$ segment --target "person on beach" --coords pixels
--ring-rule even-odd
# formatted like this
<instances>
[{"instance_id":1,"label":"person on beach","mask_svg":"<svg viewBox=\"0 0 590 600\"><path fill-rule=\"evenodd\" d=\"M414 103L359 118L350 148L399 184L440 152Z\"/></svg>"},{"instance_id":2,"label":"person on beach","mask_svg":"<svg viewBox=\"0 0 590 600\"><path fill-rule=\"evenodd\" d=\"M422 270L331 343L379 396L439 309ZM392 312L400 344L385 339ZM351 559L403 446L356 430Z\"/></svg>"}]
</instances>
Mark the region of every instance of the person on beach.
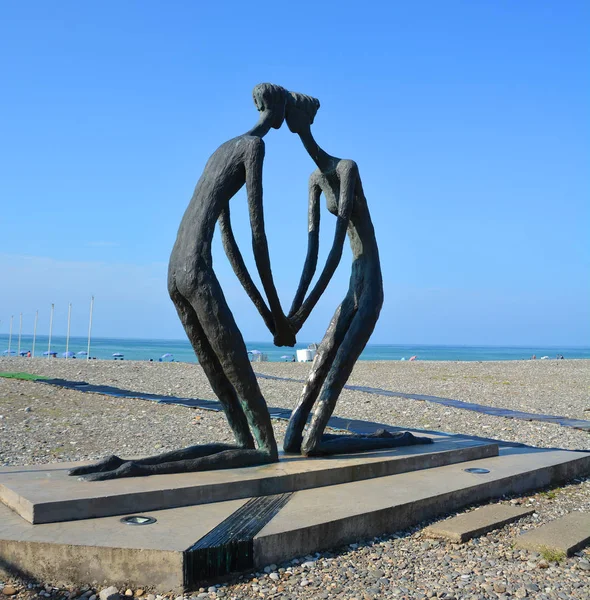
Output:
<instances>
[{"instance_id":1,"label":"person on beach","mask_svg":"<svg viewBox=\"0 0 590 600\"><path fill-rule=\"evenodd\" d=\"M265 148L263 138L271 128L279 129L284 120L287 91L282 87L270 84L262 84L254 87L253 98L261 117L251 130L221 145L209 159L180 225L177 238L170 258L168 276L168 290L189 339L212 388L222 405L235 437L235 444L209 444L191 447L135 461L126 461L116 456L111 456L93 465L72 469L69 474L83 476L87 481L165 473L187 472L265 464L278 461L278 452L269 412L248 357L246 346L225 298L213 269L211 247L216 223L219 218L224 247L239 278L272 332L276 345L294 346L296 337L282 309L272 278L262 210L262 171ZM232 233L229 218L229 200L246 184L255 261L270 308L266 306L246 270Z\"/></svg>"},{"instance_id":2,"label":"person on beach","mask_svg":"<svg viewBox=\"0 0 590 600\"><path fill-rule=\"evenodd\" d=\"M353 259L349 288L345 298L336 311L317 352L297 406L290 417L283 448L286 452L301 453L306 456L360 451L431 442L431 438L417 438L410 433L396 434L381 430L372 435L325 435L324 431L335 408L337 400L358 358L374 330L383 302L383 288L378 248L372 223L357 164L353 161L329 155L316 142L311 132L311 127L320 104L317 99L297 93L290 93L287 104L286 121L290 131L299 136L306 150L318 167L309 178L309 202L308 249L300 282L288 317L295 333L300 329L326 288L340 261L347 232L351 246ZM333 244L324 267L313 289L304 300L317 266L320 221L319 202L322 192L326 198L328 211L337 217ZM304 436L304 430L311 410L314 414Z\"/></svg>"}]
</instances>

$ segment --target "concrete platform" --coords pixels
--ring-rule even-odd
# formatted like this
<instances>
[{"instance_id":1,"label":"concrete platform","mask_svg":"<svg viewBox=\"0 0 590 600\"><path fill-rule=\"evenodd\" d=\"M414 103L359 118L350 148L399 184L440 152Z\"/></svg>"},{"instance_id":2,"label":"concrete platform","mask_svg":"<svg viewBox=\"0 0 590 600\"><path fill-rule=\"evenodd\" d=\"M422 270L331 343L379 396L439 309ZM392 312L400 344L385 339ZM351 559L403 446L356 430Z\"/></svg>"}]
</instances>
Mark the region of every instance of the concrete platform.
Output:
<instances>
[{"instance_id":1,"label":"concrete platform","mask_svg":"<svg viewBox=\"0 0 590 600\"><path fill-rule=\"evenodd\" d=\"M498 455L498 445L478 441L431 436L435 440L433 444L404 447L367 453L313 458L289 455L282 455L279 463L264 466L195 473L150 476L98 482L86 482L67 475L68 468L86 463L60 463L22 467L7 467L0 470L0 501L31 523L38 524L127 514L140 511L157 510L244 498L276 494L375 478Z\"/></svg>"},{"instance_id":2,"label":"concrete platform","mask_svg":"<svg viewBox=\"0 0 590 600\"><path fill-rule=\"evenodd\" d=\"M113 516L79 521L33 525L0 504L0 566L51 582L83 583L90 581L107 582L120 586L151 586L160 591L192 589L200 582L213 580L205 578L204 549L223 566L223 557L239 555L241 569L252 569L343 544L405 529L422 521L442 516L466 506L513 493L522 493L563 482L590 473L590 453L525 448L501 450L500 455L473 461L282 494L270 514L265 504L256 515L248 517L246 507L260 499L231 501L142 513L157 518L156 524L130 527ZM229 522L246 524L247 535L233 535ZM466 472L469 467L485 467L490 473L477 474ZM261 520L259 531L252 525L263 512L269 518Z\"/></svg>"},{"instance_id":3,"label":"concrete platform","mask_svg":"<svg viewBox=\"0 0 590 600\"><path fill-rule=\"evenodd\" d=\"M456 542L462 543L513 522L525 516L532 514L535 510L531 508L498 504L491 504L458 516L433 524L425 529L425 534L430 537L446 539Z\"/></svg>"},{"instance_id":4,"label":"concrete platform","mask_svg":"<svg viewBox=\"0 0 590 600\"><path fill-rule=\"evenodd\" d=\"M570 556L590 543L590 513L573 512L519 536L515 542L515 547L538 551L548 550Z\"/></svg>"}]
</instances>

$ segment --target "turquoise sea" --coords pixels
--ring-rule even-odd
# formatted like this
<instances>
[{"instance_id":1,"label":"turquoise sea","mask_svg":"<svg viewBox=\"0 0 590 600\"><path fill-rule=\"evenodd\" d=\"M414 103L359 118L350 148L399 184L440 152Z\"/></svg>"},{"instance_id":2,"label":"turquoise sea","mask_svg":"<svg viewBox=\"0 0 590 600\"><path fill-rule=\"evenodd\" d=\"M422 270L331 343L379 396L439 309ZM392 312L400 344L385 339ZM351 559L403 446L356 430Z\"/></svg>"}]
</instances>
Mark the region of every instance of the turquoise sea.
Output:
<instances>
[{"instance_id":1,"label":"turquoise sea","mask_svg":"<svg viewBox=\"0 0 590 600\"><path fill-rule=\"evenodd\" d=\"M539 359L546 356L550 359L555 359L557 355L563 355L565 359L580 358L590 359L590 347L546 347L542 346L520 347L420 345L381 344L371 344L366 347L359 360L378 360L382 361L408 359L414 355L418 360L461 361L520 360L529 359L534 355ZM178 340L123 339L111 338L92 338L90 355L99 359L113 360L113 354L118 353L123 354L126 360L158 360L167 353L173 355L163 360L174 360L178 362L196 362L195 354L187 341ZM307 348L308 343L298 343L295 348L276 348L270 342L247 342L247 348L267 355L269 361L289 361L297 349ZM69 350L75 353L87 351L87 338L71 337L69 343ZM56 352L60 358L66 347L66 336L53 336L51 342L51 352ZM34 356L42 356L48 349L48 336L37 336ZM20 351L32 350L32 335L23 335L21 339ZM8 334L0 334L0 357L8 348ZM11 351L18 352L18 335L13 334L10 344Z\"/></svg>"}]
</instances>

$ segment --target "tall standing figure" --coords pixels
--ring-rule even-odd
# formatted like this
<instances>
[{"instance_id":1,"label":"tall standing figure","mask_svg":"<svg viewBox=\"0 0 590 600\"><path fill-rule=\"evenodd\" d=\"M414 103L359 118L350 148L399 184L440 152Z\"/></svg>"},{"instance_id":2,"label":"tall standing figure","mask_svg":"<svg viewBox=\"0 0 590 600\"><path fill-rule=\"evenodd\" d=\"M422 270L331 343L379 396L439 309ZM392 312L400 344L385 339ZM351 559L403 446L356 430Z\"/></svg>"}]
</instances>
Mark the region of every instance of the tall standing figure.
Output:
<instances>
[{"instance_id":1,"label":"tall standing figure","mask_svg":"<svg viewBox=\"0 0 590 600\"><path fill-rule=\"evenodd\" d=\"M374 330L383 302L383 288L379 254L375 234L357 164L353 161L329 155L316 142L311 132L311 125L319 108L319 100L302 94L291 93L288 98L286 120L290 130L299 136L306 150L319 168L311 174L309 182L309 199L308 250L301 279L289 315L293 330L298 332L325 290L339 263L347 233L351 244L353 261L348 293L338 308L318 349L298 404L291 416L284 443L284 450L308 455L329 454L385 448L432 442L430 438L415 437L410 433L394 434L383 430L371 435L325 435L324 431L333 412L338 398L359 356ZM322 192L326 198L328 211L337 217L334 240L324 268L308 297L304 300L317 266L320 221L319 202ZM313 416L305 433L306 422L313 409Z\"/></svg>"},{"instance_id":2,"label":"tall standing figure","mask_svg":"<svg viewBox=\"0 0 590 600\"><path fill-rule=\"evenodd\" d=\"M291 326L282 310L272 277L262 209L262 172L265 146L262 138L273 128L279 128L284 121L287 91L279 86L262 83L254 88L254 101L261 114L257 124L246 133L230 140L218 148L208 161L181 222L169 263L168 290L189 339L213 390L221 402L235 437L235 444L210 444L194 446L135 461L126 461L116 456L111 456L93 465L72 469L70 475L81 475L89 481L144 475L197 471L263 464L278 461L278 453L268 410L249 360L246 347L213 269L211 247L216 224L219 218L225 249L237 274L274 336L275 344L293 346L295 339ZM246 184L255 262L269 303L267 307L246 270L232 233L229 218L229 200Z\"/></svg>"}]
</instances>

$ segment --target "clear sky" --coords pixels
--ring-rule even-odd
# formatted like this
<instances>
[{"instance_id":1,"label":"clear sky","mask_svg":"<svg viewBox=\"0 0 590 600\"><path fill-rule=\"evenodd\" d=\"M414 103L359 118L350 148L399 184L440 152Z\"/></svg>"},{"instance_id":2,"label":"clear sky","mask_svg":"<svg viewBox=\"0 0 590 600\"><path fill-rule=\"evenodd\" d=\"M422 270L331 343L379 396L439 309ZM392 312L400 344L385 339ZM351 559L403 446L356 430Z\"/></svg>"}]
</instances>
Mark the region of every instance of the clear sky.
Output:
<instances>
[{"instance_id":1,"label":"clear sky","mask_svg":"<svg viewBox=\"0 0 590 600\"><path fill-rule=\"evenodd\" d=\"M96 295L94 330L96 336L182 338L184 334L166 290L166 265L179 223L208 157L221 143L249 129L258 117L250 95L254 84L267 81L320 98L321 104L313 130L326 151L358 163L381 250L386 301L372 343L590 345L590 58L588 36L590 5L587 1L509 0L457 0L298 2L113 1L89 2L6 0L0 5L0 332L7 333L10 315L24 313L24 330L31 333L34 311L40 309L40 334L48 331L50 302L56 303L55 334L65 334L67 302L73 302L72 334L85 334L90 296ZM264 173L265 215L275 280L286 309L297 285L306 249L307 180L315 165L286 126L267 135ZM214 257L219 277L246 340L270 341L270 336L236 280L217 240ZM319 340L347 288L351 259L348 248L332 284L299 336L302 341ZM232 214L240 245L252 266L245 196L241 191L232 202ZM331 242L334 218L323 209L322 258Z\"/></svg>"}]
</instances>

